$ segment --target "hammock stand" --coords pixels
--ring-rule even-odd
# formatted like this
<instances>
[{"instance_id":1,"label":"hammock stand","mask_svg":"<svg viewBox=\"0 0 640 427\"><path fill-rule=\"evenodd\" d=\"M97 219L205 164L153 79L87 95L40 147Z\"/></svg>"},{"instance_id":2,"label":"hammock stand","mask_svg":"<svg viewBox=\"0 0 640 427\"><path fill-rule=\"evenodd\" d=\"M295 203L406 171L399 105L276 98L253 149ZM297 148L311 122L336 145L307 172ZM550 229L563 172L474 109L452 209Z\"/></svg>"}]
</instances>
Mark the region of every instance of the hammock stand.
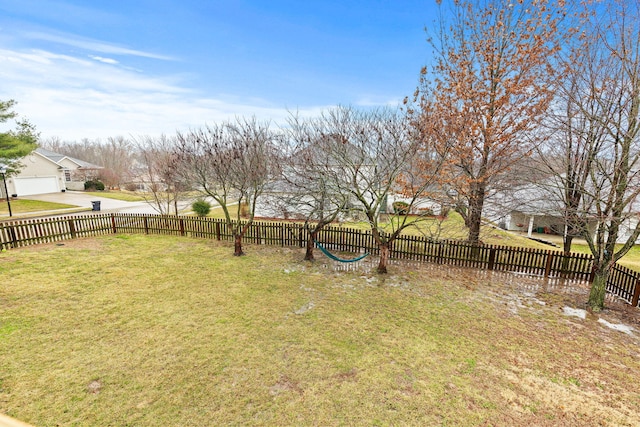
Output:
<instances>
[{"instance_id":1,"label":"hammock stand","mask_svg":"<svg viewBox=\"0 0 640 427\"><path fill-rule=\"evenodd\" d=\"M350 263L359 261L363 259L369 255L369 253L366 253L358 257L351 259L343 259L336 256L332 254L322 245L318 242L319 241L314 240L315 243L318 248L329 258L339 262L346 263Z\"/></svg>"}]
</instances>

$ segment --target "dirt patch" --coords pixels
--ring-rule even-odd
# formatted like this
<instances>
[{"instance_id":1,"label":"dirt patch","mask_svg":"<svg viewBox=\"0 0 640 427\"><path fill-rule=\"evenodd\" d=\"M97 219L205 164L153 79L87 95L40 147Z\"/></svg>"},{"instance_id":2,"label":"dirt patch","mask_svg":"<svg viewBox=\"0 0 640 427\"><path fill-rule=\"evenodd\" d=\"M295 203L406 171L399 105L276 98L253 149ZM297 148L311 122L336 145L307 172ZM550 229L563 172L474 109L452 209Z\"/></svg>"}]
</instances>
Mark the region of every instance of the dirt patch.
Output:
<instances>
[{"instance_id":1,"label":"dirt patch","mask_svg":"<svg viewBox=\"0 0 640 427\"><path fill-rule=\"evenodd\" d=\"M92 380L87 386L87 392L90 394L99 394L102 388L102 383L98 380Z\"/></svg>"},{"instance_id":2,"label":"dirt patch","mask_svg":"<svg viewBox=\"0 0 640 427\"><path fill-rule=\"evenodd\" d=\"M303 390L297 382L285 375L281 375L277 383L270 387L269 390L270 395L275 396L285 393L290 392L294 392L299 394L303 394Z\"/></svg>"}]
</instances>

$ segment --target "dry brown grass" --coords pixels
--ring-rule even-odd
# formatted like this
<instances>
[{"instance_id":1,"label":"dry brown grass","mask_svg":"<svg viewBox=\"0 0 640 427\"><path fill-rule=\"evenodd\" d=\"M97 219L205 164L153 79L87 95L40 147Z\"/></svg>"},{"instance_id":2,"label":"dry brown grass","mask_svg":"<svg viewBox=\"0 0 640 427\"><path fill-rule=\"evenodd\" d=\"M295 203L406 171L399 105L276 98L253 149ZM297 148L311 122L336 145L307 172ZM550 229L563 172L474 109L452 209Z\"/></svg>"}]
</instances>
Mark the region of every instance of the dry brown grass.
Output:
<instances>
[{"instance_id":1,"label":"dry brown grass","mask_svg":"<svg viewBox=\"0 0 640 427\"><path fill-rule=\"evenodd\" d=\"M247 246L247 257L232 257L230 245L176 237L110 236L9 251L0 254L0 272L6 283L0 289L0 412L37 425L418 425L635 425L640 416L640 388L635 380L640 369L638 312L612 302L600 317L637 328L630 335L602 326L592 314L583 320L561 314L564 305L580 306L586 298L582 285L550 283L511 274L494 274L416 264L391 265L391 274L380 277L368 271L376 263L336 267L324 259L313 264L303 263L300 250Z\"/></svg>"}]
</instances>

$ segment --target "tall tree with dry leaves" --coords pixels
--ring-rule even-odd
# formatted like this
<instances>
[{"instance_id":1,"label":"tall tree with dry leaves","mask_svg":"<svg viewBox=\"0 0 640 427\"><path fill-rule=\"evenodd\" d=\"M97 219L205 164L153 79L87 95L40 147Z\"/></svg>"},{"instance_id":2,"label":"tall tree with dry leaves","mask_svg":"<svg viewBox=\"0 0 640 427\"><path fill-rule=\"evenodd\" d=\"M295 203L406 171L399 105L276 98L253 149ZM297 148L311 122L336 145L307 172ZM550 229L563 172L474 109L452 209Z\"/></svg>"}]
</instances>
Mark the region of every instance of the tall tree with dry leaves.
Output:
<instances>
[{"instance_id":1,"label":"tall tree with dry leaves","mask_svg":"<svg viewBox=\"0 0 640 427\"><path fill-rule=\"evenodd\" d=\"M435 53L434 66L422 68L420 83L415 95L416 108L408 108L414 117L414 123L425 141L433 144L445 161L443 181L451 188L449 192L457 198L456 209L463 217L468 228L468 241L475 244L479 243L483 208L488 194L504 174L520 159L530 154L539 140L536 128L553 99L553 93L548 82L554 71L550 60L558 50L558 25L564 15L561 5L551 5L549 0L527 0L517 1L487 0L486 2L456 1L447 9L442 4L437 37L429 39Z\"/></svg>"}]
</instances>

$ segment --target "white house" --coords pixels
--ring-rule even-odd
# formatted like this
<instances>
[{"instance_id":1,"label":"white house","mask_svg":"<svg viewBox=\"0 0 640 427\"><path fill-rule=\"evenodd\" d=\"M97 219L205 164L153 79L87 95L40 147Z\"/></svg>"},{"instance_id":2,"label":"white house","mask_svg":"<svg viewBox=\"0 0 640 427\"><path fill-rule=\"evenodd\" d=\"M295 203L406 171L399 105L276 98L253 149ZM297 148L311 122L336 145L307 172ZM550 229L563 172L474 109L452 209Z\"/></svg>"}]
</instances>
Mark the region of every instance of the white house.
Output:
<instances>
[{"instance_id":1,"label":"white house","mask_svg":"<svg viewBox=\"0 0 640 427\"><path fill-rule=\"evenodd\" d=\"M97 176L98 172L102 167L84 161L60 154L42 148L38 148L21 160L22 168L18 174L6 178L8 193L15 197L58 192L69 190L84 190L84 182Z\"/></svg>"},{"instance_id":2,"label":"white house","mask_svg":"<svg viewBox=\"0 0 640 427\"><path fill-rule=\"evenodd\" d=\"M532 238L532 233L543 233L548 234L582 236L581 232L572 230L567 224L563 211L564 207L561 198L562 188L551 179L538 184L532 184L524 185L514 189L508 194L503 194L486 204L485 216L506 230L527 232L528 236ZM617 243L624 243L632 234L640 219L640 203L637 199L629 204L619 230ZM598 222L595 214L589 214L585 219L587 232L593 236L597 229ZM636 244L640 244L640 238L636 240Z\"/></svg>"}]
</instances>

